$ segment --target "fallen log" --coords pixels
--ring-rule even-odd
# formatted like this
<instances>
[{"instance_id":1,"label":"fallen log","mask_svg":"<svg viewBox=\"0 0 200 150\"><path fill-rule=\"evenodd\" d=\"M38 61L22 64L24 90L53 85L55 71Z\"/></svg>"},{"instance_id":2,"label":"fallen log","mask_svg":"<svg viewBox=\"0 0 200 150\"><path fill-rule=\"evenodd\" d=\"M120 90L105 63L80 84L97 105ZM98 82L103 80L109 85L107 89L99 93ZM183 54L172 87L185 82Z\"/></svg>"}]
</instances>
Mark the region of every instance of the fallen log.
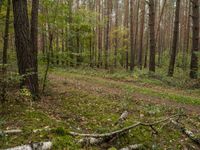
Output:
<instances>
[{"instance_id":1,"label":"fallen log","mask_svg":"<svg viewBox=\"0 0 200 150\"><path fill-rule=\"evenodd\" d=\"M5 149L6 150L48 150L52 149L53 144L51 143L53 142L48 141L50 142L43 142L37 143L33 143L26 145L18 146L13 148Z\"/></svg>"}]
</instances>

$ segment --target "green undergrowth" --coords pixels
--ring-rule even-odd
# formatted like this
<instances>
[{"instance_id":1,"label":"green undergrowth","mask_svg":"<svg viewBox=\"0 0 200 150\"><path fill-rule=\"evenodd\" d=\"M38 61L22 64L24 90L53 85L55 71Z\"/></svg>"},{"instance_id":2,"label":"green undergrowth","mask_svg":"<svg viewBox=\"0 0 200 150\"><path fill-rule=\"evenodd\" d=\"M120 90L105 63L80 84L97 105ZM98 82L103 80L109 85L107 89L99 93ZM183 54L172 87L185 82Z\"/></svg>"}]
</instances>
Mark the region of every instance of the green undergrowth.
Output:
<instances>
[{"instance_id":1,"label":"green undergrowth","mask_svg":"<svg viewBox=\"0 0 200 150\"><path fill-rule=\"evenodd\" d=\"M81 147L77 142L81 137L73 137L67 134L70 131L74 131L80 133L106 133L120 129L136 123L139 121L144 122L154 122L179 113L187 113L183 110L164 106L157 104L150 104L134 99L131 94L135 92L147 95L163 98L168 98L176 101L186 103L185 100L195 100L189 104L200 104L194 97L186 97L182 95L158 92L141 86L135 86L131 83L116 80L116 77L113 80L96 75L89 75L86 73L76 72L74 71L58 70L52 74L61 77L65 77L74 81L70 85L68 80L54 81L49 80L48 88L44 96L41 97L41 102L37 102L31 103L20 98L15 103L16 95L10 93L10 102L3 107L0 108L0 130L13 129L21 129L24 131L20 134L7 136L0 136L0 149L12 147L32 142L51 141L54 143L53 149L58 150L68 149L70 150L89 149L93 150L110 149L108 148L117 149L133 144L143 144L145 149L174 149L174 150L186 148L197 148L189 139L182 135L179 131L169 124L160 124L155 127L159 134L155 135L150 127L139 127L135 128L128 133L121 136L109 143L93 147ZM189 115L188 117L181 119L181 122L185 124L187 128L197 133L200 127L198 115ZM99 91L98 93L86 88L88 87L78 88L77 86L81 82L87 83L93 87L99 85L109 89L118 89L119 93L114 93L111 91L106 93ZM129 117L122 125L114 125L120 116L126 109L129 113ZM31 131L35 129L42 129L47 127L55 130L35 133Z\"/></svg>"}]
</instances>

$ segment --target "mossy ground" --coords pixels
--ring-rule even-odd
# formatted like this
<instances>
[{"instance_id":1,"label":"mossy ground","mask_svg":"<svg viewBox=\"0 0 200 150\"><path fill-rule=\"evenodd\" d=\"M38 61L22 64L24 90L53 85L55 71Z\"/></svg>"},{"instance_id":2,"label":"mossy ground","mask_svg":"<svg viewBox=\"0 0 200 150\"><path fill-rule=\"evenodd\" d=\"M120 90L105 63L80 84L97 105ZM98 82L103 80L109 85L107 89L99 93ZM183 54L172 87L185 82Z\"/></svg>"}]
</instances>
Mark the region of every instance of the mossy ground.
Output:
<instances>
[{"instance_id":1,"label":"mossy ground","mask_svg":"<svg viewBox=\"0 0 200 150\"><path fill-rule=\"evenodd\" d=\"M32 142L46 141L51 140L54 144L54 149L86 149L80 147L77 143L78 138L72 137L66 134L66 130L74 131L82 133L103 133L113 131L122 127L113 125L124 110L128 110L129 116L123 127L128 126L138 121L151 122L182 112L188 115L181 120L187 127L199 135L200 123L199 113L200 101L200 96L197 89L193 90L184 89L181 85L176 87L166 82L162 80L149 76L127 73L111 73L100 70L79 70L71 69L65 70L61 69L51 70L49 78L48 89L42 97L40 102L36 102L30 103L29 98L19 97L15 93L9 94L10 101L6 107L1 108L0 127L1 130L21 128L24 132L22 134L0 137L0 149L11 147ZM101 147L89 147L88 149L107 149L112 147L119 148L132 144L143 143L145 149L182 149L186 148L193 149L199 149L192 142L169 124L166 124L162 129L163 123L155 127L159 131L158 135L152 134L152 130L147 127L139 127L134 129L129 133L117 139L110 143L102 145ZM43 132L35 134L30 130L44 128L47 126L50 128L55 128L54 132Z\"/></svg>"}]
</instances>

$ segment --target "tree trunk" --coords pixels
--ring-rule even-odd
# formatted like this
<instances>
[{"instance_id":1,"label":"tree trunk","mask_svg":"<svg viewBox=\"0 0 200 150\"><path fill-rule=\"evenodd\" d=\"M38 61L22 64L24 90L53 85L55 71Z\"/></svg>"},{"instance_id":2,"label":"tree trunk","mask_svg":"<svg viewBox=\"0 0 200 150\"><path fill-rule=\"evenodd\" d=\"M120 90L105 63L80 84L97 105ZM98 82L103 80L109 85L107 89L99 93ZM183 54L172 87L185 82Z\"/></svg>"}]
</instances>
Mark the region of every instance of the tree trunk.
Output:
<instances>
[{"instance_id":1,"label":"tree trunk","mask_svg":"<svg viewBox=\"0 0 200 150\"><path fill-rule=\"evenodd\" d=\"M133 9L134 5L134 1L132 0L130 0L130 49L131 47L130 56L130 71L133 71L134 69L135 55L135 51L134 47L135 49L134 43L135 45L134 40L134 17L133 19L134 15L134 7Z\"/></svg>"},{"instance_id":2,"label":"tree trunk","mask_svg":"<svg viewBox=\"0 0 200 150\"><path fill-rule=\"evenodd\" d=\"M129 38L129 34L128 31L127 32L124 36L124 40L125 38L123 45L125 49L125 59L126 61L125 65L127 71L128 70L129 64L129 54L128 50L129 48L127 40ZM129 18L128 20L129 16L129 0L124 0L124 6L125 4L124 9L124 13L125 11L124 16L124 27L127 31L129 26ZM124 61L123 59L122 62Z\"/></svg>"},{"instance_id":3,"label":"tree trunk","mask_svg":"<svg viewBox=\"0 0 200 150\"><path fill-rule=\"evenodd\" d=\"M190 74L190 78L195 79L199 78L198 77L198 58L197 54L199 51L199 0L193 0L192 2L193 16L192 14L193 26L193 30L192 47L192 54L191 59Z\"/></svg>"},{"instance_id":4,"label":"tree trunk","mask_svg":"<svg viewBox=\"0 0 200 150\"><path fill-rule=\"evenodd\" d=\"M74 64L73 60L74 62L73 49L73 43L72 32L71 34L72 30L72 20L73 22L72 14L73 0L69 0L68 3L69 9L68 24L69 22L68 33L69 37L68 38L68 47L70 62L69 63L72 68Z\"/></svg>"},{"instance_id":5,"label":"tree trunk","mask_svg":"<svg viewBox=\"0 0 200 150\"><path fill-rule=\"evenodd\" d=\"M98 13L98 24L99 22L98 29L98 60L97 67L103 66L102 65L102 28L100 24L101 20L101 8L102 4L101 6L101 0L98 0L98 4L97 2L98 8L97 6L98 10L97 9Z\"/></svg>"},{"instance_id":6,"label":"tree trunk","mask_svg":"<svg viewBox=\"0 0 200 150\"><path fill-rule=\"evenodd\" d=\"M6 14L5 29L4 39L3 52L3 63L2 70L3 80L4 78L1 92L1 101L3 104L6 100L6 90L7 82L6 84L7 80L6 82L7 66L6 67L7 63L7 54L8 46L9 32L9 28L10 14L11 0L7 0L7 9Z\"/></svg>"},{"instance_id":7,"label":"tree trunk","mask_svg":"<svg viewBox=\"0 0 200 150\"><path fill-rule=\"evenodd\" d=\"M110 34L110 16L111 12L109 11L111 11L111 7L112 3L110 0L107 0L107 15L106 30L106 39L105 43L106 41L105 46L105 69L108 69L109 63L109 57L108 59L109 50L110 36L109 38Z\"/></svg>"},{"instance_id":8,"label":"tree trunk","mask_svg":"<svg viewBox=\"0 0 200 150\"><path fill-rule=\"evenodd\" d=\"M145 1L143 0L142 3L142 13L141 20L140 35L140 39L139 54L138 66L141 70L142 69L143 61L143 39L144 31L145 17Z\"/></svg>"},{"instance_id":9,"label":"tree trunk","mask_svg":"<svg viewBox=\"0 0 200 150\"><path fill-rule=\"evenodd\" d=\"M117 0L115 0L116 4L115 2L116 7L115 5L116 9L115 7L115 26L116 30L115 37L115 45L114 60L114 67L117 68L117 60L118 46L118 33L119 19L118 20L119 16L119 1Z\"/></svg>"},{"instance_id":10,"label":"tree trunk","mask_svg":"<svg viewBox=\"0 0 200 150\"><path fill-rule=\"evenodd\" d=\"M155 50L156 46L155 39L155 9L154 0L150 0L149 3L149 22L150 38L150 52L149 67L149 71L151 72L155 72Z\"/></svg>"},{"instance_id":11,"label":"tree trunk","mask_svg":"<svg viewBox=\"0 0 200 150\"><path fill-rule=\"evenodd\" d=\"M176 58L178 43L179 27L179 22L180 6L180 0L177 0L176 3L176 10L175 15L174 30L173 40L172 51L170 61L169 69L168 74L168 76L172 77L174 73L174 70Z\"/></svg>"},{"instance_id":12,"label":"tree trunk","mask_svg":"<svg viewBox=\"0 0 200 150\"><path fill-rule=\"evenodd\" d=\"M32 52L30 38L29 24L28 13L27 4L27 0L13 0L13 6L14 20L15 40L16 49L18 66L19 72L22 78L20 86L22 89L24 85L25 86L29 89L33 97L34 99L37 94L38 96L37 89L37 85L34 73L35 61Z\"/></svg>"},{"instance_id":13,"label":"tree trunk","mask_svg":"<svg viewBox=\"0 0 200 150\"><path fill-rule=\"evenodd\" d=\"M33 67L34 72L33 77L34 75L34 81L33 81L35 89L35 95L36 93L35 98L39 97L38 96L39 91L38 76L38 62L37 58L38 54L38 14L39 4L39 0L34 0L34 2L32 2L32 6L31 19L31 37L32 49L33 59L34 69Z\"/></svg>"},{"instance_id":14,"label":"tree trunk","mask_svg":"<svg viewBox=\"0 0 200 150\"><path fill-rule=\"evenodd\" d=\"M187 6L186 4L186 9L188 9L186 16L186 20L185 25L186 23L185 27L186 25L185 30L185 38L184 42L183 55L182 61L183 65L183 70L186 70L187 62L188 58L188 54L190 39L190 24L191 20L190 22L191 18L190 20L191 6L191 2L189 1L188 3L187 0L186 0Z\"/></svg>"}]
</instances>

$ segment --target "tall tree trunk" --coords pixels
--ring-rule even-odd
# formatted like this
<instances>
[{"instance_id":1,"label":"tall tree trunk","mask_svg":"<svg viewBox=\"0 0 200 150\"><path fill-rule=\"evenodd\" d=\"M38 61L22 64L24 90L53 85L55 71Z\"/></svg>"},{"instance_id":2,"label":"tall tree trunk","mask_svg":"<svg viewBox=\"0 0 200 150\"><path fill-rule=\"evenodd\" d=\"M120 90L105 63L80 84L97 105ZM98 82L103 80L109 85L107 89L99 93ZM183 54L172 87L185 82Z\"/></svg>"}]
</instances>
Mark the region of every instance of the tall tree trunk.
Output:
<instances>
[{"instance_id":1,"label":"tall tree trunk","mask_svg":"<svg viewBox=\"0 0 200 150\"><path fill-rule=\"evenodd\" d=\"M133 9L134 5L134 1L132 0L130 0L130 49L131 47L130 56L130 71L133 71L134 69L135 55L135 51L134 47L135 49L134 43L135 45L134 40L134 17L133 19L134 15L134 7Z\"/></svg>"},{"instance_id":2,"label":"tall tree trunk","mask_svg":"<svg viewBox=\"0 0 200 150\"><path fill-rule=\"evenodd\" d=\"M32 49L33 59L34 63L33 61L34 66L33 71L34 69L34 75L33 73L34 78L32 78L36 81L33 81L35 89L36 99L38 96L39 91L38 76L38 62L37 58L38 54L38 14L39 4L39 0L34 0L33 2L32 0L32 4L31 21L31 37Z\"/></svg>"},{"instance_id":3,"label":"tall tree trunk","mask_svg":"<svg viewBox=\"0 0 200 150\"><path fill-rule=\"evenodd\" d=\"M97 6L98 10L97 9L98 13L98 24L99 22L98 29L98 60L97 67L103 66L102 65L102 28L100 24L101 20L101 8L102 4L101 6L101 0L98 0L98 4L97 2L98 8Z\"/></svg>"},{"instance_id":4,"label":"tall tree trunk","mask_svg":"<svg viewBox=\"0 0 200 150\"><path fill-rule=\"evenodd\" d=\"M144 31L145 17L145 1L143 0L142 3L142 12L141 21L140 34L139 53L138 66L141 70L142 69L143 59L143 39Z\"/></svg>"},{"instance_id":5,"label":"tall tree trunk","mask_svg":"<svg viewBox=\"0 0 200 150\"><path fill-rule=\"evenodd\" d=\"M4 79L2 87L1 94L1 101L3 104L6 100L6 88L7 84L6 82L8 81L4 80L6 79L7 69L7 56L8 44L9 34L9 30L10 14L11 0L7 0L7 9L6 14L5 29L4 39L3 52L3 59L2 74Z\"/></svg>"},{"instance_id":6,"label":"tall tree trunk","mask_svg":"<svg viewBox=\"0 0 200 150\"><path fill-rule=\"evenodd\" d=\"M115 0L115 8L116 6L115 11L115 26L116 30L115 37L115 45L114 60L114 66L116 69L117 65L117 55L118 51L117 53L118 49L118 33L119 19L119 0Z\"/></svg>"},{"instance_id":7,"label":"tall tree trunk","mask_svg":"<svg viewBox=\"0 0 200 150\"><path fill-rule=\"evenodd\" d=\"M70 66L73 66L74 64L73 60L74 62L73 49L73 40L71 30L72 32L72 25L73 19L72 14L73 0L69 0L68 3L69 9L68 24L69 22L68 31L68 49L69 53L70 63L69 61Z\"/></svg>"},{"instance_id":8,"label":"tall tree trunk","mask_svg":"<svg viewBox=\"0 0 200 150\"><path fill-rule=\"evenodd\" d=\"M108 55L109 55L109 51L110 37L109 38L110 32L110 14L112 2L109 0L107 0L107 15L106 30L106 39L105 43L106 41L105 46L105 69L108 69L109 64L109 60Z\"/></svg>"},{"instance_id":9,"label":"tall tree trunk","mask_svg":"<svg viewBox=\"0 0 200 150\"><path fill-rule=\"evenodd\" d=\"M129 46L127 40L129 38L129 34L128 31L127 32L124 36L124 40L125 39L123 43L123 45L125 49L125 63L126 61L125 65L127 71L128 70L129 64L129 51L128 53ZM124 13L125 11L124 16L124 27L127 31L129 26L129 18L128 20L129 16L129 0L124 0ZM124 61L123 59L122 62ZM123 62L122 64L124 64Z\"/></svg>"},{"instance_id":10,"label":"tall tree trunk","mask_svg":"<svg viewBox=\"0 0 200 150\"><path fill-rule=\"evenodd\" d=\"M198 77L198 59L197 52L199 52L199 0L193 0L192 2L193 16L192 14L193 26L193 30L192 47L191 63L190 70L190 78L195 79L199 78Z\"/></svg>"},{"instance_id":11,"label":"tall tree trunk","mask_svg":"<svg viewBox=\"0 0 200 150\"><path fill-rule=\"evenodd\" d=\"M177 0L176 3L176 10L175 15L174 30L173 40L172 51L170 61L169 69L168 74L168 76L172 77L174 73L174 70L176 58L178 43L179 27L179 22L180 6L180 0Z\"/></svg>"},{"instance_id":12,"label":"tall tree trunk","mask_svg":"<svg viewBox=\"0 0 200 150\"><path fill-rule=\"evenodd\" d=\"M35 75L33 75L35 65L34 62L35 62L33 57L32 52L30 40L29 21L28 17L27 0L13 0L13 6L14 20L15 40L16 49L18 66L19 72L22 78L20 86L22 89L24 85L25 86L29 89L34 99L36 94L37 96L37 86L36 88L37 83L35 83L36 79L35 80Z\"/></svg>"},{"instance_id":13,"label":"tall tree trunk","mask_svg":"<svg viewBox=\"0 0 200 150\"><path fill-rule=\"evenodd\" d=\"M183 70L186 70L187 62L187 54L189 47L189 43L190 27L190 16L191 6L191 2L187 0L186 1L186 5L185 10L186 8L185 12L186 10L185 19L185 29L184 33L185 31L184 38L184 42L183 46L184 44L183 51L182 62Z\"/></svg>"},{"instance_id":14,"label":"tall tree trunk","mask_svg":"<svg viewBox=\"0 0 200 150\"><path fill-rule=\"evenodd\" d=\"M134 36L135 34L134 39L134 48L133 61L135 62L132 62L133 67L135 67L136 61L137 59L138 61L138 53L139 55L138 51L139 53L138 47L139 49L138 45L138 41L139 37L138 39L139 35L138 37L139 33L138 31L139 29L139 18L140 4L140 0L138 0L136 4L136 15L135 13L136 17L135 25L135 29Z\"/></svg>"},{"instance_id":15,"label":"tall tree trunk","mask_svg":"<svg viewBox=\"0 0 200 150\"><path fill-rule=\"evenodd\" d=\"M149 71L151 72L155 72L155 50L156 46L155 39L155 9L154 0L149 0L149 22L150 38L150 52L149 67Z\"/></svg>"},{"instance_id":16,"label":"tall tree trunk","mask_svg":"<svg viewBox=\"0 0 200 150\"><path fill-rule=\"evenodd\" d=\"M147 35L146 40L145 52L144 63L144 68L147 68L148 52L149 52L149 32L147 29L146 33L146 37Z\"/></svg>"}]
</instances>

